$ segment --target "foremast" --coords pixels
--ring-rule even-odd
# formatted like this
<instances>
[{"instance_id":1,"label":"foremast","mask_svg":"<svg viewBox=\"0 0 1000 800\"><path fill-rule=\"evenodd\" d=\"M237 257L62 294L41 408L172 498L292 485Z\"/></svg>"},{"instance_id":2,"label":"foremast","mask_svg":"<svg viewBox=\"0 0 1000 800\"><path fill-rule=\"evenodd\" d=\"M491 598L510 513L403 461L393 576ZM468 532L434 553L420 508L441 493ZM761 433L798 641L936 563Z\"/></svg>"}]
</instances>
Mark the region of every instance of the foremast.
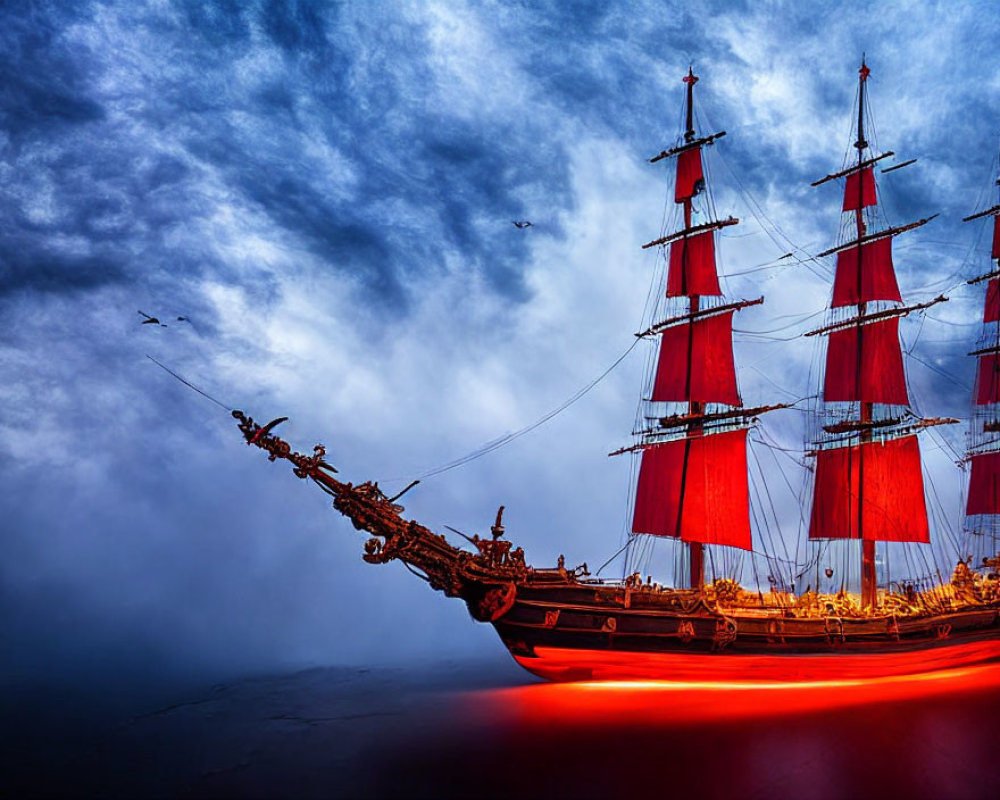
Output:
<instances>
[{"instance_id":1,"label":"foremast","mask_svg":"<svg viewBox=\"0 0 1000 800\"><path fill-rule=\"evenodd\" d=\"M854 163L813 183L814 187L838 178L846 179L842 213L849 216L845 241L819 255L837 257L831 309L837 317L841 308L855 312L805 335L828 335L822 400L824 411L842 414L836 423L823 426L824 434L811 455L816 456L815 486L809 532L810 539L856 539L861 541L861 606L871 608L877 604L876 541L930 542L917 432L921 428L954 420L920 420L909 409L909 400L898 330L899 318L947 299L941 296L928 303L903 306L892 260L893 237L926 224L930 218L905 225L878 229L875 163L894 153L872 154L866 137L865 118L867 79L871 73L863 58L859 73L856 151Z\"/></svg>"},{"instance_id":2,"label":"foremast","mask_svg":"<svg viewBox=\"0 0 1000 800\"><path fill-rule=\"evenodd\" d=\"M970 475L966 511L970 529L978 533L985 533L984 527L988 528L992 538L989 558L984 558L984 565L992 566L994 572L1000 568L1000 556L997 552L997 524L1000 519L1000 439L997 435L1000 430L1000 204L966 217L963 222L990 216L994 219L991 252L991 271L967 280L970 285L986 284L984 307L982 320L984 328L979 347L968 354L977 358L977 372L973 398L973 412L971 416L967 459L970 464ZM995 182L1000 186L1000 178Z\"/></svg>"},{"instance_id":3,"label":"foremast","mask_svg":"<svg viewBox=\"0 0 1000 800\"><path fill-rule=\"evenodd\" d=\"M683 228L646 244L644 248L663 246L669 249L665 297L683 303L683 311L658 322L637 336L659 338L659 351L649 404L683 404L681 413L648 417L654 424L637 432L639 443L616 452L642 450L633 511L632 533L680 538L688 548L690 557L690 587L700 590L704 584L704 546L709 543L751 550L746 440L749 423L756 415L780 406L744 408L737 385L732 345L732 314L763 299L723 303L708 301L722 296L715 259L715 231L740 222L732 217L693 225L694 198L706 189L701 150L725 135L724 131L699 137L694 129L693 92L698 79L690 68L683 80L686 86L686 126L683 143L652 157L651 163L667 158L676 158L675 203L682 207ZM728 408L712 411L712 403Z\"/></svg>"}]
</instances>

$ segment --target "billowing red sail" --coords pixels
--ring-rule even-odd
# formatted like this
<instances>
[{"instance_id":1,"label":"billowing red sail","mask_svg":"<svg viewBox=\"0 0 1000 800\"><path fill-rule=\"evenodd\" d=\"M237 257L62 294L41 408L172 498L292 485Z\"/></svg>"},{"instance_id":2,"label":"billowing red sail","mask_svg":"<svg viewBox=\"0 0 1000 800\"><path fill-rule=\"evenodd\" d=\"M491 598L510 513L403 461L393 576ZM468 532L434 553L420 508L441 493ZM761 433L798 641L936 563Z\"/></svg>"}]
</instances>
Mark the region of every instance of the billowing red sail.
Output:
<instances>
[{"instance_id":1,"label":"billowing red sail","mask_svg":"<svg viewBox=\"0 0 1000 800\"><path fill-rule=\"evenodd\" d=\"M815 489L809 534L810 538L836 539L843 538L906 542L930 542L917 437L911 435L883 442L866 442L859 445L820 451L817 456ZM862 501L861 532L859 537L858 502Z\"/></svg>"},{"instance_id":2,"label":"billowing red sail","mask_svg":"<svg viewBox=\"0 0 1000 800\"><path fill-rule=\"evenodd\" d=\"M675 202L680 203L692 197L699 191L703 182L703 174L701 156L701 147L683 151L677 157L677 175L675 187Z\"/></svg>"},{"instance_id":3,"label":"billowing red sail","mask_svg":"<svg viewBox=\"0 0 1000 800\"><path fill-rule=\"evenodd\" d=\"M662 332L658 365L651 400L655 402L716 402L736 406L741 405L736 379L732 343L732 316L734 312L730 311L669 327Z\"/></svg>"},{"instance_id":4,"label":"billowing red sail","mask_svg":"<svg viewBox=\"0 0 1000 800\"><path fill-rule=\"evenodd\" d=\"M993 278L989 281L987 289L983 321L985 323L1000 321L1000 279Z\"/></svg>"},{"instance_id":5,"label":"billowing red sail","mask_svg":"<svg viewBox=\"0 0 1000 800\"><path fill-rule=\"evenodd\" d=\"M1000 452L990 452L971 456L971 470L966 515L981 514L1000 514Z\"/></svg>"},{"instance_id":6,"label":"billowing red sail","mask_svg":"<svg viewBox=\"0 0 1000 800\"><path fill-rule=\"evenodd\" d=\"M690 237L686 237L673 241L670 246L669 268L666 293L668 297L681 296L692 296L721 295L715 262L714 231L706 231Z\"/></svg>"},{"instance_id":7,"label":"billowing red sail","mask_svg":"<svg viewBox=\"0 0 1000 800\"><path fill-rule=\"evenodd\" d=\"M891 318L861 326L853 326L835 331L829 335L824 392L824 401L872 402L908 405L908 397L898 334L898 317Z\"/></svg>"},{"instance_id":8,"label":"billowing red sail","mask_svg":"<svg viewBox=\"0 0 1000 800\"><path fill-rule=\"evenodd\" d=\"M900 302L901 298L892 262L892 237L887 237L860 246L860 257L858 247L838 253L833 295L832 308L877 300L888 300ZM860 258L860 286L859 283L859 256Z\"/></svg>"},{"instance_id":9,"label":"billowing red sail","mask_svg":"<svg viewBox=\"0 0 1000 800\"><path fill-rule=\"evenodd\" d=\"M992 247L991 254L992 258L1000 258L1000 215L994 215L994 225Z\"/></svg>"},{"instance_id":10,"label":"billowing red sail","mask_svg":"<svg viewBox=\"0 0 1000 800\"><path fill-rule=\"evenodd\" d=\"M1000 354L990 353L979 357L976 400L976 405L984 405L1000 402Z\"/></svg>"},{"instance_id":11,"label":"billowing red sail","mask_svg":"<svg viewBox=\"0 0 1000 800\"><path fill-rule=\"evenodd\" d=\"M670 441L643 451L638 481L632 530L636 533L680 537L683 541L718 544L751 549L746 446L746 428L724 433Z\"/></svg>"},{"instance_id":12,"label":"billowing red sail","mask_svg":"<svg viewBox=\"0 0 1000 800\"><path fill-rule=\"evenodd\" d=\"M877 204L876 193L872 167L866 167L847 176L843 206L843 211L849 211Z\"/></svg>"}]
</instances>

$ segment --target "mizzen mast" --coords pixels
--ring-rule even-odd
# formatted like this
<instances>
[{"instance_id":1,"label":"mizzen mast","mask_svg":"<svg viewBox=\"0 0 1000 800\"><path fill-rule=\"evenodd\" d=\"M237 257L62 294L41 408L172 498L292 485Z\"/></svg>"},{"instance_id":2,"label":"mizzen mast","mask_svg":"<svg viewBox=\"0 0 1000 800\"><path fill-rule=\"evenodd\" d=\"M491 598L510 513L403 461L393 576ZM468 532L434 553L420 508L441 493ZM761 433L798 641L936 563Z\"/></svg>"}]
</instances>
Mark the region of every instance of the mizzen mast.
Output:
<instances>
[{"instance_id":1,"label":"mizzen mast","mask_svg":"<svg viewBox=\"0 0 1000 800\"><path fill-rule=\"evenodd\" d=\"M659 353L648 404L681 404L682 412L671 415L653 414L654 425L636 433L640 443L616 452L642 450L632 524L632 533L676 537L686 543L690 556L690 586L699 589L704 585L704 544L717 544L751 550L746 440L749 422L759 414L780 406L744 408L737 384L732 345L732 315L746 306L762 303L762 299L727 303L702 303L707 298L722 298L715 258L715 230L740 222L732 217L693 225L694 198L706 189L702 163L702 148L711 145L726 132L698 137L694 126L693 91L698 79L691 69L683 79L686 86L686 126L683 143L662 152L649 161L677 158L674 202L682 207L683 229L644 245L669 247L665 297L683 303L683 311L651 325L640 337L659 337ZM709 409L714 403L729 408L719 411Z\"/></svg>"},{"instance_id":2,"label":"mizzen mast","mask_svg":"<svg viewBox=\"0 0 1000 800\"><path fill-rule=\"evenodd\" d=\"M827 437L817 443L814 498L809 531L810 539L856 539L861 541L861 605L872 608L877 600L876 541L929 542L929 531L916 429L955 420L922 420L917 426L911 413L898 330L899 318L947 299L942 296L926 304L903 306L892 261L892 242L895 236L924 225L930 218L906 225L874 231L878 201L873 165L890 153L870 156L865 127L865 100L869 70L863 58L859 73L856 157L855 163L812 184L817 186L837 178L846 179L842 213L851 213L853 238L823 253L837 256L831 310L853 307L856 313L806 335L828 335L823 397L824 408L831 410L831 404L849 403L846 418L824 428ZM871 311L872 303L885 307Z\"/></svg>"}]
</instances>

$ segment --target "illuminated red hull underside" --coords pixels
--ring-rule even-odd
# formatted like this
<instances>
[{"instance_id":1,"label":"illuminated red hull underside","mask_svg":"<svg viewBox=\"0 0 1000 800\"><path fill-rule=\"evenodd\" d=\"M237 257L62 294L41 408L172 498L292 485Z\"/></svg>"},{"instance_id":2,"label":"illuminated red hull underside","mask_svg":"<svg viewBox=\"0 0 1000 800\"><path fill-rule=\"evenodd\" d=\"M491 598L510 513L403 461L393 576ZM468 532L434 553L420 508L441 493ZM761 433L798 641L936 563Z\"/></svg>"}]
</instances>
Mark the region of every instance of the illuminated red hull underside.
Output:
<instances>
[{"instance_id":1,"label":"illuminated red hull underside","mask_svg":"<svg viewBox=\"0 0 1000 800\"><path fill-rule=\"evenodd\" d=\"M1000 661L1000 640L993 638L983 640L896 652L832 652L828 654L704 654L629 652L536 647L533 656L512 654L517 663L533 674L550 681L673 681L704 683L820 682L858 680L920 674Z\"/></svg>"},{"instance_id":2,"label":"illuminated red hull underside","mask_svg":"<svg viewBox=\"0 0 1000 800\"><path fill-rule=\"evenodd\" d=\"M517 662L528 671L553 681L602 680L659 680L717 682L767 682L851 680L916 674L1000 661L1000 622L997 608L985 607L955 610L930 617L790 617L779 614L747 614L735 609L723 615L703 607L677 611L666 608L662 598L654 594L631 596L625 604L622 590L578 585L574 587L521 587L511 608L492 623Z\"/></svg>"}]
</instances>

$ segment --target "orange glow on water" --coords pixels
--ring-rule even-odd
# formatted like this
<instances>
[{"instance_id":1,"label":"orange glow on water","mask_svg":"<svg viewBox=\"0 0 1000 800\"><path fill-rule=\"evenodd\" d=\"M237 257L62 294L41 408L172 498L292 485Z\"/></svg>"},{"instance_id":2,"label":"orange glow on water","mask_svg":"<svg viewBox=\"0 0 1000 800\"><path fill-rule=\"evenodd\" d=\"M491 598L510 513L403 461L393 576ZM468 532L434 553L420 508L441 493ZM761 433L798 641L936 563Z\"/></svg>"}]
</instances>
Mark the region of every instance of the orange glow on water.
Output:
<instances>
[{"instance_id":1,"label":"orange glow on water","mask_svg":"<svg viewBox=\"0 0 1000 800\"><path fill-rule=\"evenodd\" d=\"M992 665L909 675L860 680L756 683L738 682L612 681L544 684L477 693L473 702L493 719L508 718L520 724L549 726L576 725L594 723L660 728L682 723L718 723L751 717L760 720L798 714L809 714L876 704L901 703L973 693L1000 694L1000 666Z\"/></svg>"},{"instance_id":2,"label":"orange glow on water","mask_svg":"<svg viewBox=\"0 0 1000 800\"><path fill-rule=\"evenodd\" d=\"M456 796L615 796L654 791L668 797L730 798L737 797L870 798L1000 798L1000 775L996 770L1000 725L1000 664L953 668L907 676L804 682L617 681L537 684L459 693L434 708L447 721L440 736L425 735L422 748L397 764L403 776L449 774Z\"/></svg>"}]
</instances>

